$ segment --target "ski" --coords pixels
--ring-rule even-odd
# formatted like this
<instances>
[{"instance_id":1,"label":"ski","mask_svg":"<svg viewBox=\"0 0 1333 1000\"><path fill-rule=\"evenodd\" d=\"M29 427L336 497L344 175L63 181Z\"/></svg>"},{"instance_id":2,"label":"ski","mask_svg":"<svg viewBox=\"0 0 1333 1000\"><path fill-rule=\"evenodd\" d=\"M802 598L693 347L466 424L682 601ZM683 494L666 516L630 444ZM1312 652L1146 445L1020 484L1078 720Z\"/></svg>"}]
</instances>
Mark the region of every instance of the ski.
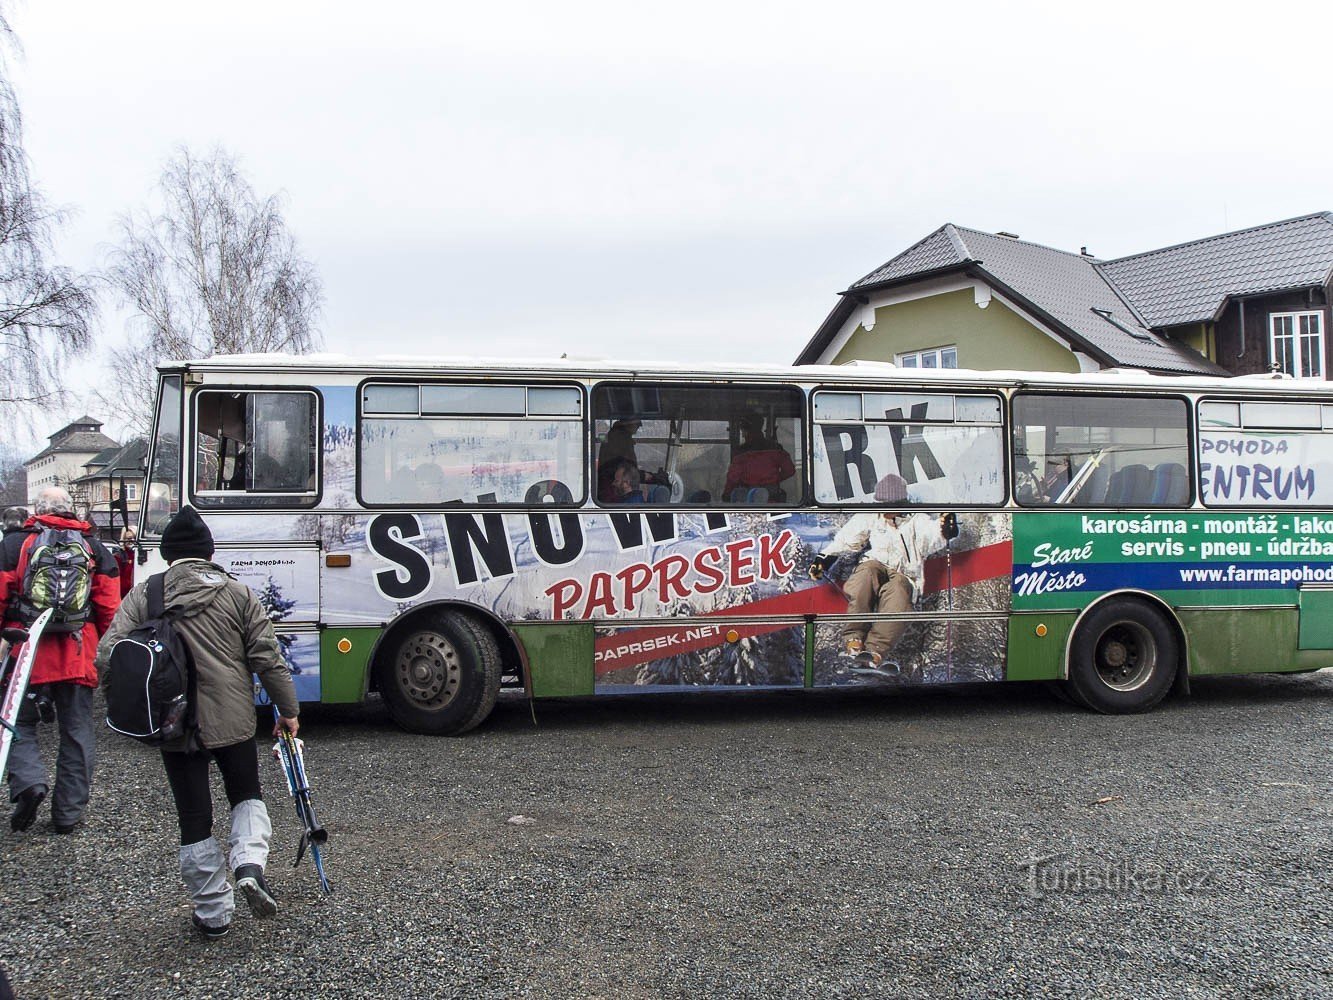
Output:
<instances>
[{"instance_id":1,"label":"ski","mask_svg":"<svg viewBox=\"0 0 1333 1000\"><path fill-rule=\"evenodd\" d=\"M321 848L327 841L328 833L318 822L311 800L303 759L303 741L295 738L285 730L280 730L278 741L274 748L274 754L282 768L289 792L292 797L297 815L302 825L302 831L293 867L298 867L308 847L311 855L322 891L326 894L332 894L332 889L324 869ZM275 721L281 717L276 705L273 710Z\"/></svg>"},{"instance_id":2,"label":"ski","mask_svg":"<svg viewBox=\"0 0 1333 1000\"><path fill-rule=\"evenodd\" d=\"M34 663L35 651L43 630L53 613L50 608L41 613L26 632L21 629L7 629L0 640L0 663L5 665L7 676L3 701L0 705L0 779L4 776L12 743L18 738L16 725Z\"/></svg>"}]
</instances>

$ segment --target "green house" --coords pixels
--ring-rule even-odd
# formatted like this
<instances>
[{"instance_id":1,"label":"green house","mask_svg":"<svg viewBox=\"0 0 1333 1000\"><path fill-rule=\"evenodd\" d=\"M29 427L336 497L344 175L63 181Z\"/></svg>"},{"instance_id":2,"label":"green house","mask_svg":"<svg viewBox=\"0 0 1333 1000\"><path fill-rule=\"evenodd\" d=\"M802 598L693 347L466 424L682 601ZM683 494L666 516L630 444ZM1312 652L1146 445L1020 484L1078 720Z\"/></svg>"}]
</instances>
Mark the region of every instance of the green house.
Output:
<instances>
[{"instance_id":1,"label":"green house","mask_svg":"<svg viewBox=\"0 0 1333 1000\"><path fill-rule=\"evenodd\" d=\"M1278 369L1299 377L1325 379L1331 360L1327 336L1333 276L1333 214L1317 213L1112 260L1042 246L1006 232L989 233L948 223L842 291L838 303L798 357L796 364L877 361L908 367L951 367L1072 372L1131 367L1165 375L1255 373Z\"/></svg>"}]
</instances>

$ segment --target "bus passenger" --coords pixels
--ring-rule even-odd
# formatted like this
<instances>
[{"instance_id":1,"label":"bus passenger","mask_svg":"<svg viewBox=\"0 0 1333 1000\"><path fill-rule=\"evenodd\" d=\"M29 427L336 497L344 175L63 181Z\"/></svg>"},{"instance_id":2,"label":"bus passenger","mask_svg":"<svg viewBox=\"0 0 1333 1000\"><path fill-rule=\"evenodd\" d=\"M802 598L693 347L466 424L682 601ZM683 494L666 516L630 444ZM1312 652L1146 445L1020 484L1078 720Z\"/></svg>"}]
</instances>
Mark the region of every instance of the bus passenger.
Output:
<instances>
[{"instance_id":1,"label":"bus passenger","mask_svg":"<svg viewBox=\"0 0 1333 1000\"><path fill-rule=\"evenodd\" d=\"M756 413L747 413L739 421L741 443L734 449L722 495L729 500L744 500L751 489L762 488L767 489L767 500L785 502L786 496L779 484L795 475L796 470L790 455L777 441L764 437L764 425L762 416Z\"/></svg>"},{"instance_id":2,"label":"bus passenger","mask_svg":"<svg viewBox=\"0 0 1333 1000\"><path fill-rule=\"evenodd\" d=\"M645 499L642 491L639 470L636 464L628 458L621 457L599 467L598 480L598 502L604 504L627 504L644 503Z\"/></svg>"},{"instance_id":3,"label":"bus passenger","mask_svg":"<svg viewBox=\"0 0 1333 1000\"><path fill-rule=\"evenodd\" d=\"M598 453L598 469L618 459L628 459L637 467L638 463L633 437L641 427L641 421L636 418L617 419L609 429Z\"/></svg>"},{"instance_id":4,"label":"bus passenger","mask_svg":"<svg viewBox=\"0 0 1333 1000\"><path fill-rule=\"evenodd\" d=\"M924 560L958 534L956 515L950 513L937 517L922 513L870 512L853 515L834 537L827 551L816 558L809 571L813 579L820 579L841 554L860 554L859 562L842 588L848 600L848 614L903 614L913 610L924 582ZM907 627L908 621L875 619L871 621L846 621L842 634L844 655L854 658L861 667L878 668ZM891 472L877 483L874 496L880 503L901 503L908 500L905 480Z\"/></svg>"}]
</instances>

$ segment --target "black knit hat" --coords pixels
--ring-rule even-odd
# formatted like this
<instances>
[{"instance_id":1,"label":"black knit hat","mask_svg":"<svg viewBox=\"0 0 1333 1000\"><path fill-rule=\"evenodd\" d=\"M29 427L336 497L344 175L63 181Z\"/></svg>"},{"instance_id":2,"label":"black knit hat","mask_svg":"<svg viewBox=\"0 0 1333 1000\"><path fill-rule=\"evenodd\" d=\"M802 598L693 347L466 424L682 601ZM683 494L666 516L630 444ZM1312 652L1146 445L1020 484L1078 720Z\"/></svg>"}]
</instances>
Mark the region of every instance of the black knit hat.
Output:
<instances>
[{"instance_id":1,"label":"black knit hat","mask_svg":"<svg viewBox=\"0 0 1333 1000\"><path fill-rule=\"evenodd\" d=\"M160 549L162 556L168 563L185 558L211 559L214 552L214 541L210 530L194 508L186 505L172 519L163 533Z\"/></svg>"}]
</instances>

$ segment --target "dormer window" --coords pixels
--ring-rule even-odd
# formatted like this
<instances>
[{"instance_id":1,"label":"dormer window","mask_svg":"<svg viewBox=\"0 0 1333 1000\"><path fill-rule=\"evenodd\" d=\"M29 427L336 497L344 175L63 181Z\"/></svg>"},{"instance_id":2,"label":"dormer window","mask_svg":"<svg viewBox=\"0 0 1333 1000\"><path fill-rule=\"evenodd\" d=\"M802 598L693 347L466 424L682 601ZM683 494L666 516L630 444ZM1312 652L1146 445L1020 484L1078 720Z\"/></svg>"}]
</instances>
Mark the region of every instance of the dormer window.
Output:
<instances>
[{"instance_id":1,"label":"dormer window","mask_svg":"<svg viewBox=\"0 0 1333 1000\"><path fill-rule=\"evenodd\" d=\"M1270 357L1284 373L1300 378L1321 379L1325 378L1323 316L1321 311L1270 313Z\"/></svg>"}]
</instances>

